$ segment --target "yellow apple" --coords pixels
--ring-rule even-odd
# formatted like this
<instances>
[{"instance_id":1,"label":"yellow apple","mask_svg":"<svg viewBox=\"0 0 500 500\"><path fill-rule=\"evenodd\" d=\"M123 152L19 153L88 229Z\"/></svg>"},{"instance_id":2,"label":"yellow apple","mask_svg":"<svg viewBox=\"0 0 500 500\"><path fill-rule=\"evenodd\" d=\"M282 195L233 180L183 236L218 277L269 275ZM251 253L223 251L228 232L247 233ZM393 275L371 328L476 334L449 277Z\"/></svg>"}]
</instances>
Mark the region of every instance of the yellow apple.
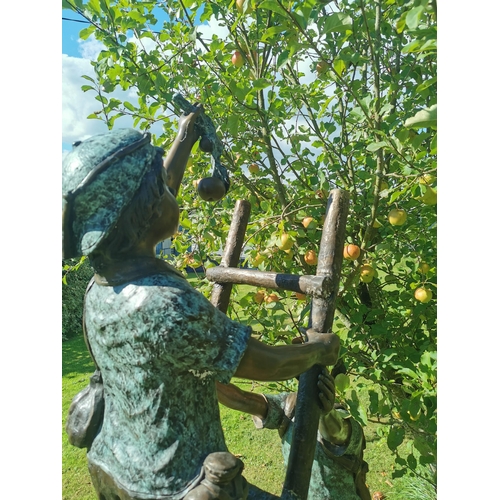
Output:
<instances>
[{"instance_id":1,"label":"yellow apple","mask_svg":"<svg viewBox=\"0 0 500 500\"><path fill-rule=\"evenodd\" d=\"M437 204L437 191L434 189L428 186L426 186L425 191L422 197L420 198L423 203L427 205L433 205Z\"/></svg>"},{"instance_id":2,"label":"yellow apple","mask_svg":"<svg viewBox=\"0 0 500 500\"><path fill-rule=\"evenodd\" d=\"M293 239L288 233L282 233L278 247L282 250L289 250L293 245L294 240Z\"/></svg>"},{"instance_id":3,"label":"yellow apple","mask_svg":"<svg viewBox=\"0 0 500 500\"><path fill-rule=\"evenodd\" d=\"M415 290L415 291L414 295L416 300L423 303L428 303L432 298L432 292L429 288L425 287L420 287Z\"/></svg>"},{"instance_id":4,"label":"yellow apple","mask_svg":"<svg viewBox=\"0 0 500 500\"><path fill-rule=\"evenodd\" d=\"M255 257L254 257L252 261L254 266L257 267L265 260L265 256L259 253L257 253Z\"/></svg>"},{"instance_id":5,"label":"yellow apple","mask_svg":"<svg viewBox=\"0 0 500 500\"><path fill-rule=\"evenodd\" d=\"M260 290L254 294L253 299L255 302L259 304L263 302L265 298L265 292L261 290Z\"/></svg>"},{"instance_id":6,"label":"yellow apple","mask_svg":"<svg viewBox=\"0 0 500 500\"><path fill-rule=\"evenodd\" d=\"M345 259L350 260L356 260L360 255L360 251L361 251L359 246L352 244L347 244L349 245L345 245L343 255Z\"/></svg>"},{"instance_id":7,"label":"yellow apple","mask_svg":"<svg viewBox=\"0 0 500 500\"><path fill-rule=\"evenodd\" d=\"M318 76L326 72L329 66L327 62L323 60L322 60L318 62L316 68Z\"/></svg>"},{"instance_id":8,"label":"yellow apple","mask_svg":"<svg viewBox=\"0 0 500 500\"><path fill-rule=\"evenodd\" d=\"M391 225L395 226L399 226L403 225L406 221L407 220L407 216L406 212L402 209L398 209L397 208L393 209L389 212L388 219Z\"/></svg>"},{"instance_id":9,"label":"yellow apple","mask_svg":"<svg viewBox=\"0 0 500 500\"><path fill-rule=\"evenodd\" d=\"M304 228L308 228L308 227L314 220L314 218L309 216L305 217L304 217L302 221L302 226L303 224Z\"/></svg>"},{"instance_id":10,"label":"yellow apple","mask_svg":"<svg viewBox=\"0 0 500 500\"><path fill-rule=\"evenodd\" d=\"M360 279L365 283L370 283L373 279L375 275L375 269L371 266L367 264L365 264L361 266L360 271Z\"/></svg>"},{"instance_id":11,"label":"yellow apple","mask_svg":"<svg viewBox=\"0 0 500 500\"><path fill-rule=\"evenodd\" d=\"M418 271L423 274L427 274L428 273L430 269L430 265L424 262L421 262L418 268Z\"/></svg>"},{"instance_id":12,"label":"yellow apple","mask_svg":"<svg viewBox=\"0 0 500 500\"><path fill-rule=\"evenodd\" d=\"M278 296L274 293L270 293L265 299L265 301L266 303L277 302L280 300Z\"/></svg>"},{"instance_id":13,"label":"yellow apple","mask_svg":"<svg viewBox=\"0 0 500 500\"><path fill-rule=\"evenodd\" d=\"M250 164L248 168L249 168L249 172L254 175L258 173L260 169L259 170L259 166L255 163L251 163L253 164Z\"/></svg>"},{"instance_id":14,"label":"yellow apple","mask_svg":"<svg viewBox=\"0 0 500 500\"><path fill-rule=\"evenodd\" d=\"M251 0L248 0L247 6L244 10L245 0L236 0L236 6L239 13L242 14L248 15L249 14L253 11L253 8L251 4Z\"/></svg>"},{"instance_id":15,"label":"yellow apple","mask_svg":"<svg viewBox=\"0 0 500 500\"><path fill-rule=\"evenodd\" d=\"M311 249L312 250L308 250L304 256L304 259L307 264L312 265L316 265L318 261L316 252L315 251Z\"/></svg>"},{"instance_id":16,"label":"yellow apple","mask_svg":"<svg viewBox=\"0 0 500 500\"><path fill-rule=\"evenodd\" d=\"M422 184L430 186L435 180L435 178L433 175L429 174L424 174L418 178L419 183Z\"/></svg>"},{"instance_id":17,"label":"yellow apple","mask_svg":"<svg viewBox=\"0 0 500 500\"><path fill-rule=\"evenodd\" d=\"M232 64L236 67L238 68L244 65L244 61L243 57L239 51L235 51L233 54L232 59Z\"/></svg>"}]
</instances>

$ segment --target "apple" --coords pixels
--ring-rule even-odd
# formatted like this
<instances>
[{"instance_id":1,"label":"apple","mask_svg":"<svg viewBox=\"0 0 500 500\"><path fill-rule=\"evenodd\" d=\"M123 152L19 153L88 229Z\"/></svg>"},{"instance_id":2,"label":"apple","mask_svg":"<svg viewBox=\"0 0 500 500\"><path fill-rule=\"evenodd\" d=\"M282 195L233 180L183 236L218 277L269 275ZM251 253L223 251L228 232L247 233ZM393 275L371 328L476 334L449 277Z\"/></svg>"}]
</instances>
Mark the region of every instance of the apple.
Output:
<instances>
[{"instance_id":1,"label":"apple","mask_svg":"<svg viewBox=\"0 0 500 500\"><path fill-rule=\"evenodd\" d=\"M209 153L213 151L214 146L212 142L209 137L205 136L202 136L200 140L199 147L203 152L205 152Z\"/></svg>"},{"instance_id":2,"label":"apple","mask_svg":"<svg viewBox=\"0 0 500 500\"><path fill-rule=\"evenodd\" d=\"M437 191L434 189L428 186L426 186L425 191L422 197L420 198L423 203L427 205L433 205L437 204Z\"/></svg>"},{"instance_id":3,"label":"apple","mask_svg":"<svg viewBox=\"0 0 500 500\"><path fill-rule=\"evenodd\" d=\"M382 180L380 186L380 191L383 191L389 189L389 185L386 181Z\"/></svg>"},{"instance_id":4,"label":"apple","mask_svg":"<svg viewBox=\"0 0 500 500\"><path fill-rule=\"evenodd\" d=\"M374 228L378 228L382 227L382 224L377 220L379 219L375 219L373 222L373 226Z\"/></svg>"},{"instance_id":5,"label":"apple","mask_svg":"<svg viewBox=\"0 0 500 500\"><path fill-rule=\"evenodd\" d=\"M265 299L265 301L266 303L277 302L280 300L278 296L274 293L270 293Z\"/></svg>"},{"instance_id":6,"label":"apple","mask_svg":"<svg viewBox=\"0 0 500 500\"><path fill-rule=\"evenodd\" d=\"M309 250L305 253L304 258L305 262L310 265L316 265L318 261L316 252L313 250Z\"/></svg>"},{"instance_id":7,"label":"apple","mask_svg":"<svg viewBox=\"0 0 500 500\"><path fill-rule=\"evenodd\" d=\"M215 177L208 177L200 180L197 186L197 190L199 195L203 200L215 202L220 200L226 193L225 185L221 180Z\"/></svg>"},{"instance_id":8,"label":"apple","mask_svg":"<svg viewBox=\"0 0 500 500\"><path fill-rule=\"evenodd\" d=\"M302 226L303 224L304 228L308 228L308 226L312 223L310 222L314 222L314 218L309 216L305 217L304 217L302 221Z\"/></svg>"},{"instance_id":9,"label":"apple","mask_svg":"<svg viewBox=\"0 0 500 500\"><path fill-rule=\"evenodd\" d=\"M433 175L429 174L422 174L418 179L419 183L422 184L430 186L435 180L435 178Z\"/></svg>"},{"instance_id":10,"label":"apple","mask_svg":"<svg viewBox=\"0 0 500 500\"><path fill-rule=\"evenodd\" d=\"M286 250L285 251L285 255L283 259L283 260L287 261L291 261L293 259L293 255L294 255L292 250L290 249Z\"/></svg>"},{"instance_id":11,"label":"apple","mask_svg":"<svg viewBox=\"0 0 500 500\"><path fill-rule=\"evenodd\" d=\"M294 241L291 236L287 233L282 233L280 240L280 244L278 244L278 247L282 250L289 250L293 245Z\"/></svg>"},{"instance_id":12,"label":"apple","mask_svg":"<svg viewBox=\"0 0 500 500\"><path fill-rule=\"evenodd\" d=\"M356 260L360 255L361 250L359 246L352 244L347 244L349 245L345 245L343 255L345 259L350 260Z\"/></svg>"},{"instance_id":13,"label":"apple","mask_svg":"<svg viewBox=\"0 0 500 500\"><path fill-rule=\"evenodd\" d=\"M265 297L265 292L261 290L259 290L254 294L253 299L256 303L260 304L264 301Z\"/></svg>"},{"instance_id":14,"label":"apple","mask_svg":"<svg viewBox=\"0 0 500 500\"><path fill-rule=\"evenodd\" d=\"M251 163L253 164L250 164L248 168L249 168L249 172L254 175L258 173L260 171L259 166L255 163Z\"/></svg>"},{"instance_id":15,"label":"apple","mask_svg":"<svg viewBox=\"0 0 500 500\"><path fill-rule=\"evenodd\" d=\"M367 264L365 264L361 266L360 271L360 279L365 283L370 283L373 279L375 275L375 269L371 266Z\"/></svg>"},{"instance_id":16,"label":"apple","mask_svg":"<svg viewBox=\"0 0 500 500\"><path fill-rule=\"evenodd\" d=\"M233 54L232 59L232 64L238 68L244 65L244 61L243 57L239 51L235 51Z\"/></svg>"},{"instance_id":17,"label":"apple","mask_svg":"<svg viewBox=\"0 0 500 500\"><path fill-rule=\"evenodd\" d=\"M297 291L295 295L297 300L306 300L306 294L300 293L298 292Z\"/></svg>"},{"instance_id":18,"label":"apple","mask_svg":"<svg viewBox=\"0 0 500 500\"><path fill-rule=\"evenodd\" d=\"M430 265L424 262L421 262L418 268L418 271L423 274L427 274L428 273L430 269Z\"/></svg>"},{"instance_id":19,"label":"apple","mask_svg":"<svg viewBox=\"0 0 500 500\"><path fill-rule=\"evenodd\" d=\"M425 287L420 287L415 290L415 291L414 295L416 300L417 300L422 303L428 303L432 298L432 292L429 288Z\"/></svg>"},{"instance_id":20,"label":"apple","mask_svg":"<svg viewBox=\"0 0 500 500\"><path fill-rule=\"evenodd\" d=\"M252 261L254 266L257 267L265 260L265 256L259 253L257 253L255 257L254 257Z\"/></svg>"},{"instance_id":21,"label":"apple","mask_svg":"<svg viewBox=\"0 0 500 500\"><path fill-rule=\"evenodd\" d=\"M406 212L402 209L399 209L395 208L390 211L388 215L388 219L391 225L395 226L399 226L403 225L406 221L407 220L407 216Z\"/></svg>"},{"instance_id":22,"label":"apple","mask_svg":"<svg viewBox=\"0 0 500 500\"><path fill-rule=\"evenodd\" d=\"M253 9L252 5L251 4L251 0L248 0L246 7L246 9L244 8L245 4L245 0L236 0L236 5L237 9L240 14L248 15L248 14L252 13Z\"/></svg>"},{"instance_id":23,"label":"apple","mask_svg":"<svg viewBox=\"0 0 500 500\"><path fill-rule=\"evenodd\" d=\"M317 74L320 75L326 72L329 66L327 62L323 60L322 60L318 62L316 68Z\"/></svg>"}]
</instances>

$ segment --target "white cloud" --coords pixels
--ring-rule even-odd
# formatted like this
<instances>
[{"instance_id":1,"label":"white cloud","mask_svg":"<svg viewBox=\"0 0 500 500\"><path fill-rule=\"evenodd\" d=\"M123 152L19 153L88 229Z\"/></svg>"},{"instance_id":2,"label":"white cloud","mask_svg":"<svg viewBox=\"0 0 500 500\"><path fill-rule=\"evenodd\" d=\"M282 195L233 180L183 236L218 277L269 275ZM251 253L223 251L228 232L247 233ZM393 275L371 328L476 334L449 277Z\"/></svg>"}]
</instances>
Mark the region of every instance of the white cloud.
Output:
<instances>
[{"instance_id":1,"label":"white cloud","mask_svg":"<svg viewBox=\"0 0 500 500\"><path fill-rule=\"evenodd\" d=\"M107 128L105 124L98 120L90 120L86 117L98 109L100 105L95 99L95 92L90 91L85 93L81 90L81 86L89 82L82 78L82 75L86 75L93 76L93 69L88 59L72 57L62 54L62 143L72 143L77 140L82 140L94 135L106 132Z\"/></svg>"},{"instance_id":2,"label":"white cloud","mask_svg":"<svg viewBox=\"0 0 500 500\"><path fill-rule=\"evenodd\" d=\"M95 37L93 34L86 40L78 39L79 47L79 51L83 59L86 59L94 61L96 60L100 52L106 48L103 43L95 39Z\"/></svg>"}]
</instances>

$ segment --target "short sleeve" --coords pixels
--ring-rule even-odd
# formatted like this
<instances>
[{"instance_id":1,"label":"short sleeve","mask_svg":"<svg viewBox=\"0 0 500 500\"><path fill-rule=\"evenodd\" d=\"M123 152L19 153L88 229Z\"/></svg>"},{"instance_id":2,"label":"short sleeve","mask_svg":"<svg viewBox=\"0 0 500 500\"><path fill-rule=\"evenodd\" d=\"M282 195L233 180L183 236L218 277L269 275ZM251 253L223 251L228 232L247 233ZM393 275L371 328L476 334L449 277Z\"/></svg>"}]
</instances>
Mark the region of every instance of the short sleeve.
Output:
<instances>
[{"instance_id":1,"label":"short sleeve","mask_svg":"<svg viewBox=\"0 0 500 500\"><path fill-rule=\"evenodd\" d=\"M190 371L201 379L207 376L213 376L222 383L228 383L236 370L245 351L251 334L251 328L232 320L216 308L200 293L195 290L188 284L180 280L169 286L165 284L158 288L156 297L149 296L147 307L141 308L141 314L145 322L152 326L158 342L162 347L160 356L180 370ZM156 318L152 323L152 317Z\"/></svg>"}]
</instances>

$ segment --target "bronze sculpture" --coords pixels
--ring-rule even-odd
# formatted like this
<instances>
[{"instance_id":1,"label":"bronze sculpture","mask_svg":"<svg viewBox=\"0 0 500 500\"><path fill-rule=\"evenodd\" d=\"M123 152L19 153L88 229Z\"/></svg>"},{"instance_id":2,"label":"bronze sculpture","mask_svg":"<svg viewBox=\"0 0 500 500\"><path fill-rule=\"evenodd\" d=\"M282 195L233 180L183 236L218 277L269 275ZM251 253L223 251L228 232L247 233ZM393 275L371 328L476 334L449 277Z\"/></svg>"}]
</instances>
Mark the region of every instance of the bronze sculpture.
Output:
<instances>
[{"instance_id":1,"label":"bronze sculpture","mask_svg":"<svg viewBox=\"0 0 500 500\"><path fill-rule=\"evenodd\" d=\"M316 364L333 365L338 357L339 341L335 335L312 332L308 344L270 347L252 338L250 328L232 321L192 288L176 269L154 256L155 245L177 231L179 211L175 197L180 185L191 149L200 136L194 122L203 109L199 108L180 118L178 136L162 165L163 150L151 146L149 135L126 129L119 129L76 144L63 163L63 257L87 255L95 272L95 283L87 293L84 318L90 347L102 374L105 398L105 410L101 429L88 451L89 470L100 500L181 500L210 478L202 465L212 453L227 452L220 423L215 382L228 383L233 376L257 380L283 380L296 376ZM231 477L235 491L245 494L240 468L233 464L237 473ZM277 498L250 485L248 498Z\"/></svg>"}]
</instances>

